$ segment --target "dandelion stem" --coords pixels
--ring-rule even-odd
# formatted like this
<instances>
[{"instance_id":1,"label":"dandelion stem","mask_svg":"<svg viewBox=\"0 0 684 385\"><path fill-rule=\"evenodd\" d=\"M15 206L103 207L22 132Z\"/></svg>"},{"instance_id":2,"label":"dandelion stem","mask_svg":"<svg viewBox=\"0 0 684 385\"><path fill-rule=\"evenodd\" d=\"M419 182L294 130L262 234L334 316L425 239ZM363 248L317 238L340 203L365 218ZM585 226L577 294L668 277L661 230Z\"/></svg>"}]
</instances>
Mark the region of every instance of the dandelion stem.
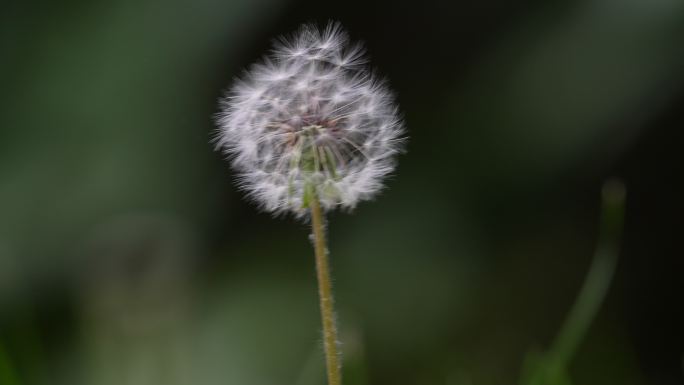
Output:
<instances>
[{"instance_id":1,"label":"dandelion stem","mask_svg":"<svg viewBox=\"0 0 684 385\"><path fill-rule=\"evenodd\" d=\"M340 363L337 344L337 329L335 320L334 307L328 258L328 254L326 243L324 219L318 198L314 196L310 203L315 252L320 308L323 327L323 337L328 381L328 385L341 385Z\"/></svg>"}]
</instances>

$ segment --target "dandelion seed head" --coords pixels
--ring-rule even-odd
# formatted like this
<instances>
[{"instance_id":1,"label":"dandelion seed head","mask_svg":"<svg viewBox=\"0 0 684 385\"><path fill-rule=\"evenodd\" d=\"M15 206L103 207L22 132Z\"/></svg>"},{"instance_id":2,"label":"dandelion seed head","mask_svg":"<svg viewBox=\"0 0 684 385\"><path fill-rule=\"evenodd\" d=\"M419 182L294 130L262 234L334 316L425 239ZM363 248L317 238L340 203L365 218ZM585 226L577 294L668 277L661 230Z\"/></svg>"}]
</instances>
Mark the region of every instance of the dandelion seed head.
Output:
<instances>
[{"instance_id":1,"label":"dandelion seed head","mask_svg":"<svg viewBox=\"0 0 684 385\"><path fill-rule=\"evenodd\" d=\"M310 199L315 196L326 211L336 208L352 209L361 201L372 198L383 188L382 180L394 170L396 154L402 150L404 126L393 96L386 84L368 69L363 47L350 42L339 23L331 23L322 30L310 25L304 26L290 38L282 38L277 41L272 52L259 63L253 65L220 102L215 141L218 147L228 155L238 176L238 185L265 210L276 213L289 212L299 215L304 213Z\"/></svg>"}]
</instances>

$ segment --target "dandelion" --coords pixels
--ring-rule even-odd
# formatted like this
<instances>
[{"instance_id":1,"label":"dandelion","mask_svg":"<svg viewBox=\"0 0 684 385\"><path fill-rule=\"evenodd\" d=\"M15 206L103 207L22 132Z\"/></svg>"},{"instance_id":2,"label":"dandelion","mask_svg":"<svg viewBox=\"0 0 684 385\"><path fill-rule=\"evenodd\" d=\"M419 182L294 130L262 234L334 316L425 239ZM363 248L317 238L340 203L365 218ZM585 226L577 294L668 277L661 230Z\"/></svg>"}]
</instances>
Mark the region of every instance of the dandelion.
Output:
<instances>
[{"instance_id":1,"label":"dandelion","mask_svg":"<svg viewBox=\"0 0 684 385\"><path fill-rule=\"evenodd\" d=\"M304 26L290 39L280 39L271 55L252 67L221 102L221 111L218 118L217 146L230 156L242 189L266 211L277 213L289 211L299 216L305 214L315 196L323 209L328 210L338 207L352 209L360 201L371 198L383 188L382 179L394 170L396 153L401 149L403 127L394 98L384 82L372 74L365 66L364 50L360 45L351 43L340 25L331 23L322 32L310 25Z\"/></svg>"},{"instance_id":2,"label":"dandelion","mask_svg":"<svg viewBox=\"0 0 684 385\"><path fill-rule=\"evenodd\" d=\"M264 210L276 214L289 212L300 218L310 213L315 251L324 342L329 385L339 385L341 381L332 293L325 236L324 212L335 208L352 209L361 201L374 197L383 187L383 179L395 169L395 157L402 149L404 128L394 97L385 83L369 70L363 46L351 42L339 23L331 23L322 31L312 25L303 26L291 37L278 39L272 52L259 63L253 65L220 102L221 110L217 118L218 128L215 139L218 148L228 155L237 174L239 187Z\"/></svg>"}]
</instances>

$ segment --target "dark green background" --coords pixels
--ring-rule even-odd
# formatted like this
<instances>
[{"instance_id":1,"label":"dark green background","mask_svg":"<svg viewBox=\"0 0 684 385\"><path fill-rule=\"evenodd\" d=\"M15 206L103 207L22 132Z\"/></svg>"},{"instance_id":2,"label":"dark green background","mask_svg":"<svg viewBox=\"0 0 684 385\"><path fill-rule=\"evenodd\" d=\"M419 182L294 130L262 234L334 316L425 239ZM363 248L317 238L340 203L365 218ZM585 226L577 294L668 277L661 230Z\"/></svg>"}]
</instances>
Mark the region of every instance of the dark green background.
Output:
<instances>
[{"instance_id":1,"label":"dark green background","mask_svg":"<svg viewBox=\"0 0 684 385\"><path fill-rule=\"evenodd\" d=\"M291 32L304 22L342 21L355 39L365 40L373 63L397 91L411 140L385 193L353 212L330 215L330 244L348 385L496 385L516 383L526 353L549 346L585 277L596 240L601 182L610 176L622 177L628 189L625 236L617 274L608 298L569 369L575 384L658 385L681 384L684 346L682 199L684 104L684 4L680 0L482 1L169 0L4 1L0 8L0 384L129 385L312 385L324 383L313 259L306 224L257 212L232 185L229 165L208 145L219 95L244 68L268 50L272 37Z\"/></svg>"}]
</instances>

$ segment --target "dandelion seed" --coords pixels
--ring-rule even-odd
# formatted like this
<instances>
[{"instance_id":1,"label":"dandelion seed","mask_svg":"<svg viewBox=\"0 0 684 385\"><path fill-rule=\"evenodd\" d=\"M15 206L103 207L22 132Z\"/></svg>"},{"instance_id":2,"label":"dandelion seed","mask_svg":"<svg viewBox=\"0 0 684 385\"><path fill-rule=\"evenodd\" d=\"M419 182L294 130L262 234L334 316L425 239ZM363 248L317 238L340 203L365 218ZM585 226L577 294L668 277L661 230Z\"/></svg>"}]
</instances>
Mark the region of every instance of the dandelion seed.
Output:
<instances>
[{"instance_id":1,"label":"dandelion seed","mask_svg":"<svg viewBox=\"0 0 684 385\"><path fill-rule=\"evenodd\" d=\"M370 199L382 189L384 178L394 170L396 154L402 150L404 128L393 96L386 84L369 71L362 46L351 43L339 23L332 23L322 30L310 25L304 26L289 39L279 39L270 55L251 67L221 101L216 138L217 147L228 155L238 175L239 186L264 209L276 213L291 212L299 216L305 214L308 207L307 194L314 193L324 211L338 207L352 209L360 201Z\"/></svg>"}]
</instances>

